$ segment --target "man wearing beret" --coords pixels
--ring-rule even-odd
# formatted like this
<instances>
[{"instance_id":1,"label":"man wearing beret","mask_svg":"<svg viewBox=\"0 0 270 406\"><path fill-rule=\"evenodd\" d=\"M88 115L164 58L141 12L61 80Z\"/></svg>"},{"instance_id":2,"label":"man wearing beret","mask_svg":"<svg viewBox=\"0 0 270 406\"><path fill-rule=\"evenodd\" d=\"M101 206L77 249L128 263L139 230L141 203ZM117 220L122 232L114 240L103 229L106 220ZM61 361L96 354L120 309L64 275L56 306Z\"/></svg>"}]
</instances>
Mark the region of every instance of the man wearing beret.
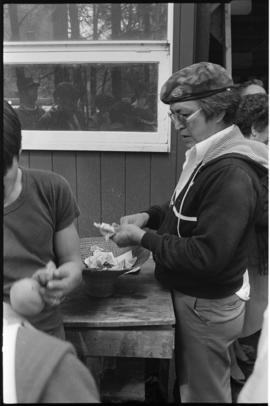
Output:
<instances>
[{"instance_id":1,"label":"man wearing beret","mask_svg":"<svg viewBox=\"0 0 270 406\"><path fill-rule=\"evenodd\" d=\"M240 335L244 320L245 302L249 297L249 286L247 268L248 241L262 214L260 177L267 173L268 150L263 144L245 139L237 126L233 124L239 100L239 93L225 69L213 63L201 62L184 68L174 73L161 88L161 100L170 106L169 115L188 149L180 178L170 201L161 206L153 206L143 212L122 217L119 226L115 226L116 233L112 238L119 246L140 245L152 251L156 277L163 286L171 290L176 318L176 368L182 402L205 402L228 403L232 401L230 382L230 360L229 346Z\"/></svg>"}]
</instances>

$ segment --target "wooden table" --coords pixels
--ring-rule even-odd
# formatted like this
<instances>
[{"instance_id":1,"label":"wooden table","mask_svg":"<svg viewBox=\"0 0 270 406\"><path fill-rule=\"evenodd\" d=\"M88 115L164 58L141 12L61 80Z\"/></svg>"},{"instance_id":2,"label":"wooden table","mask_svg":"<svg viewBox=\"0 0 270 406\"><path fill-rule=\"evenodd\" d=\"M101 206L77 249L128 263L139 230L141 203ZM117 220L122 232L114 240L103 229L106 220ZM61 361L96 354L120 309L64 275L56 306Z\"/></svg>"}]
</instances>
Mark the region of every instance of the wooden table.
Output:
<instances>
[{"instance_id":1,"label":"wooden table","mask_svg":"<svg viewBox=\"0 0 270 406\"><path fill-rule=\"evenodd\" d=\"M114 296L106 298L93 298L88 295L86 286L82 283L62 305L62 309L67 339L73 343L79 355L86 359L90 357L131 357L148 359L152 358L169 360L173 357L174 343L174 331L175 319L170 292L162 288L154 277L154 263L151 257L145 263L138 274L129 274L120 276L117 280Z\"/></svg>"}]
</instances>

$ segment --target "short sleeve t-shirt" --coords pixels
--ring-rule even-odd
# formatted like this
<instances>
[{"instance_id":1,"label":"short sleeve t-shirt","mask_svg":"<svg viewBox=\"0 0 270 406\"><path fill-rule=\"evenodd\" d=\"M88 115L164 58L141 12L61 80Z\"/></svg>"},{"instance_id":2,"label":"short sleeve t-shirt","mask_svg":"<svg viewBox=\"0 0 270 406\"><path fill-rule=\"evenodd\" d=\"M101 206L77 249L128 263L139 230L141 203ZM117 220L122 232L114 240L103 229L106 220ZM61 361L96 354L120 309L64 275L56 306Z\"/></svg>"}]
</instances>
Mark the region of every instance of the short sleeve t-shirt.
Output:
<instances>
[{"instance_id":1,"label":"short sleeve t-shirt","mask_svg":"<svg viewBox=\"0 0 270 406\"><path fill-rule=\"evenodd\" d=\"M18 198L11 204L4 208L4 300L9 301L9 293L12 283L19 279L32 276L36 270L45 267L47 263L51 260L57 264L57 259L54 250L54 241L55 233L69 226L79 214L79 209L68 183L62 176L53 172L21 168L22 172L22 190ZM44 310L37 316L29 318L30 322L39 329L46 331L56 328L61 324L61 318L59 309L45 306Z\"/></svg>"}]
</instances>

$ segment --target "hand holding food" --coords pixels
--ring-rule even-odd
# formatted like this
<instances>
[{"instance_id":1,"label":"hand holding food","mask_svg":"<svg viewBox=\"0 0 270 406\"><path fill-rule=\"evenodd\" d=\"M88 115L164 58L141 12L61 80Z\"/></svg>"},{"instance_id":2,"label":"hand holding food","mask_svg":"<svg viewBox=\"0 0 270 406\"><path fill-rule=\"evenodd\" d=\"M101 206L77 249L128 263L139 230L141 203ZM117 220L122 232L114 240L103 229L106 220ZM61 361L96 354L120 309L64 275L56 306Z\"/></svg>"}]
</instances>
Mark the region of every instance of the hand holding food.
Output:
<instances>
[{"instance_id":1,"label":"hand holding food","mask_svg":"<svg viewBox=\"0 0 270 406\"><path fill-rule=\"evenodd\" d=\"M45 303L51 306L59 305L61 301L63 296L63 292L59 289L51 289L51 281L59 278L58 271L55 264L50 260L47 265L43 268L38 270L33 274L32 278L38 281L40 287L39 291Z\"/></svg>"},{"instance_id":2,"label":"hand holding food","mask_svg":"<svg viewBox=\"0 0 270 406\"><path fill-rule=\"evenodd\" d=\"M45 303L40 292L40 285L38 281L32 278L24 278L15 282L12 286L10 290L10 302L13 309L19 314L23 316L33 316L38 314L44 309Z\"/></svg>"},{"instance_id":3,"label":"hand holding food","mask_svg":"<svg viewBox=\"0 0 270 406\"><path fill-rule=\"evenodd\" d=\"M47 286L47 283L54 278L54 272L56 269L56 267L53 261L49 261L45 267L36 271L33 275L32 278L33 278L38 281L41 286Z\"/></svg>"},{"instance_id":4,"label":"hand holding food","mask_svg":"<svg viewBox=\"0 0 270 406\"><path fill-rule=\"evenodd\" d=\"M61 303L66 295L70 293L76 286L78 286L81 281L82 277L82 264L80 259L79 263L74 261L65 262L56 269L54 271L54 275L53 279L48 282L46 287L46 291L45 293L47 297L52 299L54 305Z\"/></svg>"},{"instance_id":5,"label":"hand holding food","mask_svg":"<svg viewBox=\"0 0 270 406\"><path fill-rule=\"evenodd\" d=\"M145 233L141 228L136 225L132 224L123 224L115 227L115 233L112 239L119 247L124 247L134 245L140 245L141 241L142 238Z\"/></svg>"},{"instance_id":6,"label":"hand holding food","mask_svg":"<svg viewBox=\"0 0 270 406\"><path fill-rule=\"evenodd\" d=\"M94 226L98 228L100 232L105 238L105 240L107 240L113 236L115 232L114 225L112 225L105 223L98 223L94 222Z\"/></svg>"},{"instance_id":7,"label":"hand holding food","mask_svg":"<svg viewBox=\"0 0 270 406\"><path fill-rule=\"evenodd\" d=\"M121 217L120 221L120 225L125 224L132 224L137 226L141 228L145 227L149 219L149 214L144 212L142 213L138 213Z\"/></svg>"}]
</instances>

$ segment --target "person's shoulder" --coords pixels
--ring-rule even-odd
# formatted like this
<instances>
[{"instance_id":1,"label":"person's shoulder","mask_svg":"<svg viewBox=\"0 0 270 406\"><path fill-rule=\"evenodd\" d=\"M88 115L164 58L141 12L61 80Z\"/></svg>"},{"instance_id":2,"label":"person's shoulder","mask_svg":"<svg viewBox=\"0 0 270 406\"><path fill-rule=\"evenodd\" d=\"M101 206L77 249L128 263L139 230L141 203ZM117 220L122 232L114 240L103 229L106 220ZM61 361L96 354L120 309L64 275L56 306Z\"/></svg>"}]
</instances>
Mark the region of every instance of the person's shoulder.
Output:
<instances>
[{"instance_id":1,"label":"person's shoulder","mask_svg":"<svg viewBox=\"0 0 270 406\"><path fill-rule=\"evenodd\" d=\"M57 173L50 170L37 169L27 168L21 167L22 172L25 177L26 177L31 181L39 184L44 186L48 185L49 186L64 186L68 185L68 181L61 175Z\"/></svg>"}]
</instances>

